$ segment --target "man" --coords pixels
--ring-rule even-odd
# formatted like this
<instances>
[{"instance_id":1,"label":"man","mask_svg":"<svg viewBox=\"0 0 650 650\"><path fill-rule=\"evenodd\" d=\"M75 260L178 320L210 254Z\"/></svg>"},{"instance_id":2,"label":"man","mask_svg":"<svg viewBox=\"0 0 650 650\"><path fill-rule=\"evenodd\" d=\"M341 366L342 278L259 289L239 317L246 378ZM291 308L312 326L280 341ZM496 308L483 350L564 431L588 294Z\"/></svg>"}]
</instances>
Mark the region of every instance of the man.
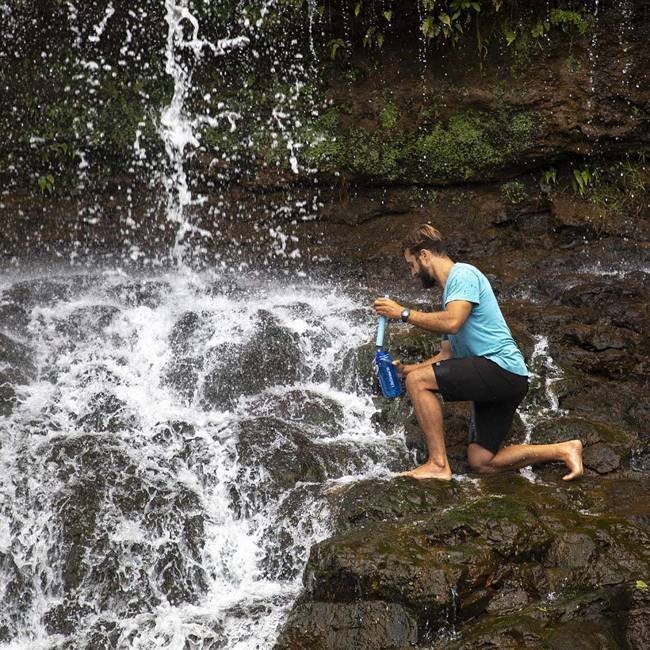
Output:
<instances>
[{"instance_id":1,"label":"man","mask_svg":"<svg viewBox=\"0 0 650 650\"><path fill-rule=\"evenodd\" d=\"M546 445L514 445L501 448L503 440L510 428L515 410L528 391L528 372L523 358L504 319L488 280L477 268L468 264L453 262L447 254L440 233L428 223L414 230L402 243L402 250L413 277L419 277L426 289L438 284L442 289L441 310L430 313L411 310L387 298L377 299L374 304L377 314L404 321L417 327L444 335L438 355L417 364L404 365L399 361L394 362L403 377L419 423L425 437L429 456L426 463L404 474L418 479L433 478L450 480L451 471L446 454L441 406L435 392L446 401L472 401L472 414L468 444L468 460L471 467L482 474L518 469L530 465L551 461L562 461L570 471L562 478L567 481L583 476L582 443L578 440Z\"/></svg>"}]
</instances>

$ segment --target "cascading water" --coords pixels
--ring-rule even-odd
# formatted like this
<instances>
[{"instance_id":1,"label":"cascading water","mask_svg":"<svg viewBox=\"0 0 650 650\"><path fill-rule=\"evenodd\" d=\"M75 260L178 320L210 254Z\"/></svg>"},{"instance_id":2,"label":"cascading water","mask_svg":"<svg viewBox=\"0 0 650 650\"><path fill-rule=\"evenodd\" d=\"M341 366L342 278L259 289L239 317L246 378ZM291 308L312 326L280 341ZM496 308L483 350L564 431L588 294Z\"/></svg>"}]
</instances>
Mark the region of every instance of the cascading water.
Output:
<instances>
[{"instance_id":1,"label":"cascading water","mask_svg":"<svg viewBox=\"0 0 650 650\"><path fill-rule=\"evenodd\" d=\"M562 372L555 363L549 352L549 342L547 336L537 336L529 363L530 379L531 386L529 396L518 410L519 415L524 425L525 432L524 445L532 442L531 437L535 426L549 419L562 414L559 405L559 401L553 386L562 376ZM535 480L535 474L531 467L525 467L519 472L530 480Z\"/></svg>"},{"instance_id":2,"label":"cascading water","mask_svg":"<svg viewBox=\"0 0 650 650\"><path fill-rule=\"evenodd\" d=\"M324 286L232 281L230 277L173 274L135 279L113 271L103 274L4 281L1 307L13 331L2 336L3 382L13 393L3 393L0 507L3 523L0 529L0 638L8 648L119 647L139 648L270 647L286 610L299 591L301 574L311 544L327 535L327 486L347 476L381 475L408 462L403 439L379 432L370 421L375 409L368 394L359 390L350 354L367 339L368 323L355 298Z\"/></svg>"},{"instance_id":3,"label":"cascading water","mask_svg":"<svg viewBox=\"0 0 650 650\"><path fill-rule=\"evenodd\" d=\"M201 124L218 126L221 120L227 120L231 126L231 130L235 131L235 121L239 116L233 111L223 110L217 116L202 115L191 118L187 113L185 104L192 82L191 65L183 62L180 55L190 50L194 58L200 59L204 49L209 49L213 55L221 57L231 50L245 47L250 41L244 36L220 40L216 45L199 38L199 23L188 7L187 0L166 0L165 4L168 33L166 44L165 72L173 79L173 95L169 105L162 111L159 130L170 165L170 173L163 178L167 194L167 219L177 227L173 255L177 262L182 262L185 254L189 251L184 240L188 233L197 234L204 238L211 238L211 232L193 226L185 210L194 201L188 185L185 167L188 156L187 147L199 147L196 129ZM184 34L188 25L191 32L189 38ZM194 202L200 202L202 197L195 197ZM202 248L196 253L205 252Z\"/></svg>"}]
</instances>

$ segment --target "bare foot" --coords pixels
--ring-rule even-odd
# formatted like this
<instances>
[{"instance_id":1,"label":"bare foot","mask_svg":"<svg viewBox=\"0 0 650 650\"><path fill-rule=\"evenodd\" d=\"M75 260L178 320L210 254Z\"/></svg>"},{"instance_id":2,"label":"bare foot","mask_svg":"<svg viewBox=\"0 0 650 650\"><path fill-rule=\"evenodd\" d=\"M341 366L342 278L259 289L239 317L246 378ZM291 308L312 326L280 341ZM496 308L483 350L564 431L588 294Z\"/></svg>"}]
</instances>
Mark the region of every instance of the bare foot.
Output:
<instances>
[{"instance_id":1,"label":"bare foot","mask_svg":"<svg viewBox=\"0 0 650 650\"><path fill-rule=\"evenodd\" d=\"M568 481L579 478L583 475L583 465L582 461L583 445L580 440L573 440L563 443L563 445L566 449L564 461L570 471L570 473L563 476L563 481Z\"/></svg>"},{"instance_id":2,"label":"bare foot","mask_svg":"<svg viewBox=\"0 0 650 650\"><path fill-rule=\"evenodd\" d=\"M399 475L411 477L417 479L432 479L451 480L452 476L451 469L447 466L442 468L438 465L427 463L409 471L400 473Z\"/></svg>"}]
</instances>

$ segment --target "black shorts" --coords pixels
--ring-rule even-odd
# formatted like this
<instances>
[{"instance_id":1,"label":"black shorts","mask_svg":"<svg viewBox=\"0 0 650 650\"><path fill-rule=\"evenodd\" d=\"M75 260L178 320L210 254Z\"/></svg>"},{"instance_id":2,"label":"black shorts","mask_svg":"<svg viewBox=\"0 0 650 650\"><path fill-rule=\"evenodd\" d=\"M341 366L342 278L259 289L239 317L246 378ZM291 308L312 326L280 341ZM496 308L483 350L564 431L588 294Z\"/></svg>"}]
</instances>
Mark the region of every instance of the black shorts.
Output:
<instances>
[{"instance_id":1,"label":"black shorts","mask_svg":"<svg viewBox=\"0 0 650 650\"><path fill-rule=\"evenodd\" d=\"M493 361L483 357L472 357L450 359L434 363L433 368L440 394L445 401L472 401L472 415L468 443L475 443L496 454L509 430L516 410L528 391L528 378L505 370Z\"/></svg>"}]
</instances>

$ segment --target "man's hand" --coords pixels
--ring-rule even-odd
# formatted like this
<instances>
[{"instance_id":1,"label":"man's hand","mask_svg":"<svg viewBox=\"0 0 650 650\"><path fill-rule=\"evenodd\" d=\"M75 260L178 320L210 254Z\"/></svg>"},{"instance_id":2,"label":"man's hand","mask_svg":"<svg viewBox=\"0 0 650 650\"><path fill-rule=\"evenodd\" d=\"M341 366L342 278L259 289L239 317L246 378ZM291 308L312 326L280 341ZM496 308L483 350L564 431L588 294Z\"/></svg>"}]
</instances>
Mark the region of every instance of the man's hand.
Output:
<instances>
[{"instance_id":1,"label":"man's hand","mask_svg":"<svg viewBox=\"0 0 650 650\"><path fill-rule=\"evenodd\" d=\"M374 303L374 308L377 314L381 316L385 316L391 319L399 319L404 308L401 305L394 301L386 298L377 298Z\"/></svg>"},{"instance_id":2,"label":"man's hand","mask_svg":"<svg viewBox=\"0 0 650 650\"><path fill-rule=\"evenodd\" d=\"M412 371L418 367L418 364L404 364L399 360L394 360L393 363L396 369L399 376L403 378L405 377Z\"/></svg>"}]
</instances>

